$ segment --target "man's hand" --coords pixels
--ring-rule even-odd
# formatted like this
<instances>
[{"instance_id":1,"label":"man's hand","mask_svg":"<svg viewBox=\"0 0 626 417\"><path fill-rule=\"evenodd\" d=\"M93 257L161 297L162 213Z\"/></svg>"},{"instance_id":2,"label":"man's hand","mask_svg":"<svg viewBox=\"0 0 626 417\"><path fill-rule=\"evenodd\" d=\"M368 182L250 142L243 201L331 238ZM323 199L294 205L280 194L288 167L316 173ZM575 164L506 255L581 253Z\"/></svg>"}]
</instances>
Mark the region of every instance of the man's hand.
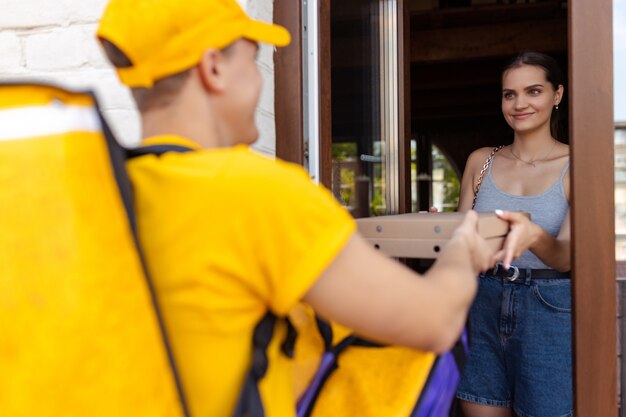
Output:
<instances>
[{"instance_id":1,"label":"man's hand","mask_svg":"<svg viewBox=\"0 0 626 417\"><path fill-rule=\"evenodd\" d=\"M494 250L490 248L485 239L478 234L477 227L478 217L476 211L470 210L466 214L464 219L460 226L456 229L451 240L460 240L464 241L469 250L473 269L477 274L494 266L497 258Z\"/></svg>"}]
</instances>

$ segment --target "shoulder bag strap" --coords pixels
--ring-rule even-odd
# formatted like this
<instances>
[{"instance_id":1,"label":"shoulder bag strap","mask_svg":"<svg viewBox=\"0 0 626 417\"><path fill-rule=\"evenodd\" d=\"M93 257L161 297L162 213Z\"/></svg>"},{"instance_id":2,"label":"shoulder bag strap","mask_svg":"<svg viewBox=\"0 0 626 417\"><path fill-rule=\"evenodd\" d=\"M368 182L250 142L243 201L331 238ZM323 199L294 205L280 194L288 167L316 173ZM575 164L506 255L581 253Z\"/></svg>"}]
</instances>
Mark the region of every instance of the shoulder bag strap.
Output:
<instances>
[{"instance_id":1,"label":"shoulder bag strap","mask_svg":"<svg viewBox=\"0 0 626 417\"><path fill-rule=\"evenodd\" d=\"M472 206L472 210L475 207L478 193L480 189L485 173L489 168L491 164L496 153L504 147L504 144L494 148L486 160L481 171L477 182L474 188L474 197Z\"/></svg>"}]
</instances>

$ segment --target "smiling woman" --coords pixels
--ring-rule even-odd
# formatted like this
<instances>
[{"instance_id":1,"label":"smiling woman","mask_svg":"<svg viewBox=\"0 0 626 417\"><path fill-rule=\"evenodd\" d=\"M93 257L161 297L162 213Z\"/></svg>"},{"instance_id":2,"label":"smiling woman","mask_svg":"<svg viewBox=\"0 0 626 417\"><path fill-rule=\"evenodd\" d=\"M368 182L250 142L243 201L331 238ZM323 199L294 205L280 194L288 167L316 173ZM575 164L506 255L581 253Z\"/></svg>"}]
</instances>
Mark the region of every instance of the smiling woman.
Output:
<instances>
[{"instance_id":1,"label":"smiling woman","mask_svg":"<svg viewBox=\"0 0 626 417\"><path fill-rule=\"evenodd\" d=\"M502 114L514 133L514 143L505 147L479 149L472 154L467 163L461 190L460 210L495 211L503 218L511 222L511 230L502 250L497 256L505 267L481 273L479 291L470 314L470 324L472 349L457 393L467 417L482 416L509 417L514 412L521 416L572 416L571 333L571 306L569 221L569 146L558 141L558 113L564 90L561 72L553 58L540 53L528 52L520 55L507 65L502 75ZM507 276L509 265L522 279ZM525 216L513 211L521 211L531 214L532 222Z\"/></svg>"}]
</instances>

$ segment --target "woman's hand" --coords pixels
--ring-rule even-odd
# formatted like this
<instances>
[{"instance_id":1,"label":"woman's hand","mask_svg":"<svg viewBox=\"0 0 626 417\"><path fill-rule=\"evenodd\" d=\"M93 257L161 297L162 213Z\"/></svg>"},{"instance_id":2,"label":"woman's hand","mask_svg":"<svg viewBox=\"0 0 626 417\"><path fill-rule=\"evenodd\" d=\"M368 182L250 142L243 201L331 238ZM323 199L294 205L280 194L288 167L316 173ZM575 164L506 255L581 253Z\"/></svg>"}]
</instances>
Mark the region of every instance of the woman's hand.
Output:
<instances>
[{"instance_id":1,"label":"woman's hand","mask_svg":"<svg viewBox=\"0 0 626 417\"><path fill-rule=\"evenodd\" d=\"M536 242L541 233L541 228L530 220L528 216L523 213L507 211L497 210L495 212L498 217L510 223L510 230L506 238L502 249L496 253L496 259L502 260L503 266L508 269L512 261L518 258Z\"/></svg>"}]
</instances>

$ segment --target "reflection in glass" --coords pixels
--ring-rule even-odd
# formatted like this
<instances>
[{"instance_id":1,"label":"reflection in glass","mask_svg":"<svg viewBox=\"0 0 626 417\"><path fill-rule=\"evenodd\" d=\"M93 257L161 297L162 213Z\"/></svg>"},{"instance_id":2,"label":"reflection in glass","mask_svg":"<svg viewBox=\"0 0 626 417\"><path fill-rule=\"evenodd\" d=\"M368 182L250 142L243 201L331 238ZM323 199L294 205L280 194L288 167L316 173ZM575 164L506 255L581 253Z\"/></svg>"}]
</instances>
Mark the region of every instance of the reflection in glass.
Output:
<instances>
[{"instance_id":1,"label":"reflection in glass","mask_svg":"<svg viewBox=\"0 0 626 417\"><path fill-rule=\"evenodd\" d=\"M418 181L428 182L429 190L428 196L432 199L428 203L428 207L434 206L441 212L452 212L457 210L460 190L460 182L459 175L451 162L441 149L434 145L431 145L431 159L428 164L431 167L429 172L420 174L419 165L419 160L417 157L417 144L416 140L411 140L411 211L416 212L420 210L419 205Z\"/></svg>"},{"instance_id":2,"label":"reflection in glass","mask_svg":"<svg viewBox=\"0 0 626 417\"><path fill-rule=\"evenodd\" d=\"M386 183L386 148L381 129L381 78L380 55L380 6L378 1L344 0L332 3L331 11L331 59L332 105L332 193L356 218L385 214L388 207Z\"/></svg>"},{"instance_id":3,"label":"reflection in glass","mask_svg":"<svg viewBox=\"0 0 626 417\"><path fill-rule=\"evenodd\" d=\"M432 205L436 207L441 211L456 211L458 206L460 187L460 181L457 173L448 159L440 149L433 145L432 148L432 196L433 198Z\"/></svg>"}]
</instances>

